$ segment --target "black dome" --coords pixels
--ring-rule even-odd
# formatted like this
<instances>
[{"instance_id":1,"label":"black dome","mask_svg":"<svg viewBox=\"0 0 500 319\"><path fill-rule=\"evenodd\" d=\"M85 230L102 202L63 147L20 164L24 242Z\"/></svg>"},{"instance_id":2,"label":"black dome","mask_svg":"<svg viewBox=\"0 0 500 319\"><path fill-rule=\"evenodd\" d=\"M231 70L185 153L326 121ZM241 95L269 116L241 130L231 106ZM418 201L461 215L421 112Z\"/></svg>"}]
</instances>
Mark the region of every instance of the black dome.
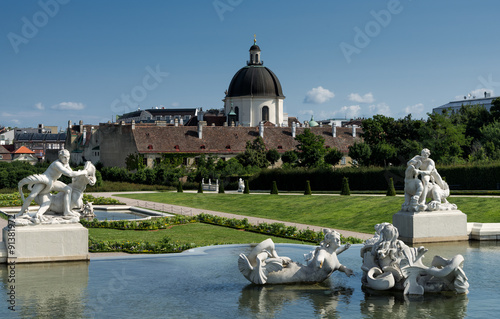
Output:
<instances>
[{"instance_id":1,"label":"black dome","mask_svg":"<svg viewBox=\"0 0 500 319\"><path fill-rule=\"evenodd\" d=\"M261 65L250 65L240 69L234 76L230 83L228 91L227 97L250 96L263 96L284 97L281 85L276 75L269 69Z\"/></svg>"},{"instance_id":2,"label":"black dome","mask_svg":"<svg viewBox=\"0 0 500 319\"><path fill-rule=\"evenodd\" d=\"M258 45L254 44L254 46L253 44L249 50L250 51L255 51L253 50L261 51L260 47Z\"/></svg>"}]
</instances>

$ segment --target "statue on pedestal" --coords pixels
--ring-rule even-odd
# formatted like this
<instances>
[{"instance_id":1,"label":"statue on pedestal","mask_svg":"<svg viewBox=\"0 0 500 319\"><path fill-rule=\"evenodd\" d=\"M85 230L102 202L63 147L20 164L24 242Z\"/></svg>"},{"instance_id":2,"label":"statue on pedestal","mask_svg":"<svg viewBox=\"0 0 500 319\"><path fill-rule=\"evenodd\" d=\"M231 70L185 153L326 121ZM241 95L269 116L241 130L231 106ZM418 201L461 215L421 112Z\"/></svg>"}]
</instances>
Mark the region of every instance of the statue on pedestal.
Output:
<instances>
[{"instance_id":1,"label":"statue on pedestal","mask_svg":"<svg viewBox=\"0 0 500 319\"><path fill-rule=\"evenodd\" d=\"M78 210L82 210L83 206L83 192L88 184L94 185L96 181L95 173L96 169L90 161L86 162L84 169L79 171L73 171L69 165L69 160L70 154L66 149L59 151L59 159L52 163L43 174L37 174L31 175L21 180L18 184L19 191L23 200L23 204L20 211L16 216L16 224L21 225L44 223L58 223L64 220L71 222L78 222L80 218ZM28 208L33 199L40 207L34 216L30 216ZM49 211L56 214L62 215L62 218L52 220L43 214ZM68 185L57 179L64 175L72 178L72 183ZM31 192L29 196L24 199L23 188L26 185ZM57 191L57 194L52 194L51 191Z\"/></svg>"},{"instance_id":2,"label":"statue on pedestal","mask_svg":"<svg viewBox=\"0 0 500 319\"><path fill-rule=\"evenodd\" d=\"M387 290L391 289L403 291L405 295L422 295L426 292L452 291L461 294L468 294L468 280L461 266L464 260L463 255L456 255L451 259L447 259L440 256L435 256L430 267L425 266L421 260L428 250L421 246L417 248L408 246L402 241L397 239L399 235L398 229L388 222L374 226L377 232L375 237L366 241L360 252L363 262L362 268L363 274L362 283L364 287L376 290Z\"/></svg>"},{"instance_id":3,"label":"statue on pedestal","mask_svg":"<svg viewBox=\"0 0 500 319\"><path fill-rule=\"evenodd\" d=\"M238 192L244 192L245 187L244 182L241 177L240 179L239 177L238 186Z\"/></svg>"},{"instance_id":4,"label":"statue on pedestal","mask_svg":"<svg viewBox=\"0 0 500 319\"><path fill-rule=\"evenodd\" d=\"M441 177L436 168L434 162L430 157L430 151L425 148L421 151L421 155L417 155L408 161L405 173L405 201L402 207L402 211L419 211L456 210L457 206L448 202L446 198L450 195L449 186ZM431 198L430 202L426 203L426 198Z\"/></svg>"},{"instance_id":5,"label":"statue on pedestal","mask_svg":"<svg viewBox=\"0 0 500 319\"><path fill-rule=\"evenodd\" d=\"M305 256L307 263L306 265L294 262L289 257L279 257L275 249L274 242L270 239L265 240L256 246L248 255L240 254L238 262L239 270L250 282L261 285L266 284L305 283L316 283L324 281L336 270L343 272L348 276L352 275L353 271L340 263L336 256L349 248L349 244L341 247L340 236L339 232L324 229L324 239L318 247Z\"/></svg>"}]
</instances>

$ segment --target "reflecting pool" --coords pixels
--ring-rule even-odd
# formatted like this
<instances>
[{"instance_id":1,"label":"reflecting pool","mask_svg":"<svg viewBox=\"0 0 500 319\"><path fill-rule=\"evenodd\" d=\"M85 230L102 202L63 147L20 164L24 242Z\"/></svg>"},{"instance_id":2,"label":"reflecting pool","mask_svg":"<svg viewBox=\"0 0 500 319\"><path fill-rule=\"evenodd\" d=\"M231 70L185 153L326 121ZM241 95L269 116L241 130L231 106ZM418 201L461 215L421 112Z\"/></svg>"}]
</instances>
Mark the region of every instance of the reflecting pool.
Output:
<instances>
[{"instance_id":1,"label":"reflecting pool","mask_svg":"<svg viewBox=\"0 0 500 319\"><path fill-rule=\"evenodd\" d=\"M130 211L131 210L111 210L107 211L103 210L95 210L94 213L99 221L108 220L110 221L115 220L128 220L143 219L148 217L148 215L138 213Z\"/></svg>"},{"instance_id":2,"label":"reflecting pool","mask_svg":"<svg viewBox=\"0 0 500 319\"><path fill-rule=\"evenodd\" d=\"M359 254L360 245L354 245L339 256L340 261L355 272L355 276L348 278L344 273L334 272L330 279L320 284L310 285L290 285L256 286L249 283L239 272L237 264L238 255L252 250L248 245L230 245L199 248L180 254L114 257L93 259L89 262L15 265L14 273L6 265L1 268L0 307L0 318L50 317L67 318L90 318L94 317L121 318L340 318L495 318L500 310L500 269L500 242L465 242L445 244L425 244L429 250L423 263L429 264L435 254L450 257L459 253L465 256L464 270L469 279L470 291L469 295L439 294L415 298L396 293L363 291L361 287L361 258ZM303 262L303 255L311 250L313 246L282 244L276 244L278 254ZM14 285L15 312L8 310L11 293L10 285ZM7 282L13 275L15 284Z\"/></svg>"}]
</instances>

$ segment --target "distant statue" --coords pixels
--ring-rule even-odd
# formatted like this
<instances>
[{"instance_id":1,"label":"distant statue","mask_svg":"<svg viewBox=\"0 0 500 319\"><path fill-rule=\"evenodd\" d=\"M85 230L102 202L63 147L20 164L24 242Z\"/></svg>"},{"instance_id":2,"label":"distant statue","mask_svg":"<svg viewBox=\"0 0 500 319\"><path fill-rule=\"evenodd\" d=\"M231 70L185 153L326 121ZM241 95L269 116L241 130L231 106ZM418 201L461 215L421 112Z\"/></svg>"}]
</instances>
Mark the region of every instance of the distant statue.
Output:
<instances>
[{"instance_id":1,"label":"distant statue","mask_svg":"<svg viewBox=\"0 0 500 319\"><path fill-rule=\"evenodd\" d=\"M274 243L271 239L267 239L256 246L248 255L240 254L238 261L239 270L250 282L261 285L266 284L299 283L316 283L324 281L336 270L343 272L348 276L352 275L353 271L340 263L336 256L349 248L349 244L341 247L340 236L338 232L327 229L324 229L324 239L318 247L307 255L307 264L301 264L293 261L287 257L279 257L276 251Z\"/></svg>"},{"instance_id":2,"label":"distant statue","mask_svg":"<svg viewBox=\"0 0 500 319\"><path fill-rule=\"evenodd\" d=\"M445 210L452 210L457 209L457 206L448 202L446 198L450 195L449 186L441 177L436 168L433 160L429 158L431 152L425 148L421 151L421 155L417 155L408 161L407 168L405 172L405 201L402 207L403 211ZM428 197L432 198L430 202L426 203Z\"/></svg>"},{"instance_id":3,"label":"distant statue","mask_svg":"<svg viewBox=\"0 0 500 319\"><path fill-rule=\"evenodd\" d=\"M241 177L240 179L239 177L238 186L238 192L244 192L245 187L244 182Z\"/></svg>"},{"instance_id":4,"label":"distant statue","mask_svg":"<svg viewBox=\"0 0 500 319\"><path fill-rule=\"evenodd\" d=\"M456 255L451 259L447 259L440 256L435 256L430 267L425 266L421 259L428 250L423 247L408 247L405 243L398 239L399 235L398 229L391 224L386 223L375 226L379 235L376 241L372 240L367 240L360 252L363 262L362 268L363 272L362 282L363 286L375 290L399 290L411 295L422 295L428 292L452 291L461 294L468 294L468 279L460 265L465 261L462 255Z\"/></svg>"},{"instance_id":5,"label":"distant statue","mask_svg":"<svg viewBox=\"0 0 500 319\"><path fill-rule=\"evenodd\" d=\"M77 222L80 216L79 212L83 207L83 192L88 184L94 185L96 181L95 173L96 171L95 167L90 161L86 162L84 169L79 171L72 171L69 165L69 153L66 149L59 152L59 159L52 163L43 174L39 174L31 175L21 180L18 184L19 191L23 200L23 204L20 211L16 216L16 223L23 224L23 220L35 223L43 222L49 220L43 215L49 211L62 215L64 219L73 219ZM28 212L28 208L33 199L40 207L34 216L30 216ZM63 175L72 177L72 183L68 185L58 180ZM22 188L26 185L31 192L25 200ZM52 194L51 191L58 191L58 194Z\"/></svg>"}]
</instances>

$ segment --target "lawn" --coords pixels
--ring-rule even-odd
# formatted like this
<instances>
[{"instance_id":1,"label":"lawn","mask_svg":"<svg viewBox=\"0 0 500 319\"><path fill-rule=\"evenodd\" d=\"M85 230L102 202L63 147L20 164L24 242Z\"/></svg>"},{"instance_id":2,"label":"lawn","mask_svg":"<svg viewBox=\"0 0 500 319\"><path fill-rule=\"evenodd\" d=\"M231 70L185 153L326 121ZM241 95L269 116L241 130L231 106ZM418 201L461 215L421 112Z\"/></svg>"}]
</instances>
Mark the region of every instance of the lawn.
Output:
<instances>
[{"instance_id":1,"label":"lawn","mask_svg":"<svg viewBox=\"0 0 500 319\"><path fill-rule=\"evenodd\" d=\"M188 193L165 192L161 193L135 194L119 195L124 197L168 204L179 205L247 216L252 216L333 228L369 233L373 233L375 224L383 222L392 222L392 215L399 210L404 200L402 197L374 196L310 196L298 195L234 194ZM500 198L476 197L450 197L449 201L458 205L458 208L468 216L468 222L500 223Z\"/></svg>"},{"instance_id":2,"label":"lawn","mask_svg":"<svg viewBox=\"0 0 500 319\"><path fill-rule=\"evenodd\" d=\"M198 223L185 224L172 226L172 228L155 231L115 230L117 229L89 228L89 236L96 240L103 241L138 241L159 242L166 236L170 238L171 242L188 243L193 243L197 246L205 246L219 244L239 244L258 243L268 238L272 238L275 243L313 244L299 241L239 230L206 224Z\"/></svg>"}]
</instances>

